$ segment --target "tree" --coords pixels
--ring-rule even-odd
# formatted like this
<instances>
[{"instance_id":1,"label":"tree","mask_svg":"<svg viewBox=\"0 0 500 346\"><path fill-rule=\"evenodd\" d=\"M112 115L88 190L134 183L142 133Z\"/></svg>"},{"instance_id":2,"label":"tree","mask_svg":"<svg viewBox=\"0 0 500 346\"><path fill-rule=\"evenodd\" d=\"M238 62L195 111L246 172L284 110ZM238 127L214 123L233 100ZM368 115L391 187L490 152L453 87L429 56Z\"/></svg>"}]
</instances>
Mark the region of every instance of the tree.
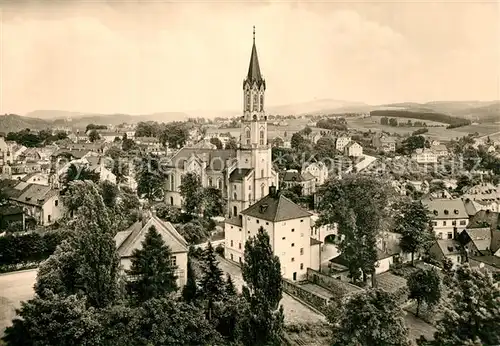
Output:
<instances>
[{"instance_id":1,"label":"tree","mask_svg":"<svg viewBox=\"0 0 500 346\"><path fill-rule=\"evenodd\" d=\"M226 277L225 292L227 296L236 296L237 294L237 292L232 279L231 275L228 273L227 272Z\"/></svg>"},{"instance_id":2,"label":"tree","mask_svg":"<svg viewBox=\"0 0 500 346\"><path fill-rule=\"evenodd\" d=\"M100 187L100 189L104 204L109 208L112 208L116 206L116 202L119 192L117 185L110 182L106 180L106 181L101 182Z\"/></svg>"},{"instance_id":3,"label":"tree","mask_svg":"<svg viewBox=\"0 0 500 346\"><path fill-rule=\"evenodd\" d=\"M186 284L183 288L182 295L184 301L188 303L194 302L198 295L198 287L196 279L196 274L193 268L193 265L190 259L188 259L187 268L187 280Z\"/></svg>"},{"instance_id":4,"label":"tree","mask_svg":"<svg viewBox=\"0 0 500 346\"><path fill-rule=\"evenodd\" d=\"M312 129L308 126L306 126L302 131L301 129L301 133L306 136L308 136L312 133Z\"/></svg>"},{"instance_id":5,"label":"tree","mask_svg":"<svg viewBox=\"0 0 500 346\"><path fill-rule=\"evenodd\" d=\"M222 149L223 147L223 145L220 139L216 137L212 137L210 140L210 143L216 146L217 149Z\"/></svg>"},{"instance_id":6,"label":"tree","mask_svg":"<svg viewBox=\"0 0 500 346\"><path fill-rule=\"evenodd\" d=\"M190 214L200 214L203 201L203 190L200 177L196 173L191 172L184 174L181 178L180 193L183 198L183 207L186 212Z\"/></svg>"},{"instance_id":7,"label":"tree","mask_svg":"<svg viewBox=\"0 0 500 346\"><path fill-rule=\"evenodd\" d=\"M230 137L225 146L225 149L228 150L237 150L238 148L238 144L235 138L234 137Z\"/></svg>"},{"instance_id":8,"label":"tree","mask_svg":"<svg viewBox=\"0 0 500 346\"><path fill-rule=\"evenodd\" d=\"M64 185L67 186L71 182L77 180L88 180L92 181L96 183L100 181L100 177L99 173L91 170L85 166L76 164L75 163L71 163L66 172L64 176Z\"/></svg>"},{"instance_id":9,"label":"tree","mask_svg":"<svg viewBox=\"0 0 500 346\"><path fill-rule=\"evenodd\" d=\"M215 302L223 299L225 292L224 288L223 273L216 258L215 252L210 242L204 251L201 259L203 274L200 283L199 296L204 298L207 302L206 310L208 319L211 320Z\"/></svg>"},{"instance_id":10,"label":"tree","mask_svg":"<svg viewBox=\"0 0 500 346\"><path fill-rule=\"evenodd\" d=\"M467 265L462 265L456 269L453 280L454 280L453 288L449 292L443 316L437 323L437 331L434 336L434 341L426 344L433 345L472 345L473 343L483 345L496 345L500 344L500 303L500 288L496 286L490 272L483 272L477 269L472 269Z\"/></svg>"},{"instance_id":11,"label":"tree","mask_svg":"<svg viewBox=\"0 0 500 346\"><path fill-rule=\"evenodd\" d=\"M149 300L142 305L139 311L140 316L138 329L139 333L133 344L138 346L163 345L181 346L188 345L220 345L220 336L199 309L191 304L176 301L164 298L162 299L153 299Z\"/></svg>"},{"instance_id":12,"label":"tree","mask_svg":"<svg viewBox=\"0 0 500 346\"><path fill-rule=\"evenodd\" d=\"M375 266L377 261L377 253L376 246L378 234L387 221L389 209L389 198L388 191L390 190L384 181L367 177L348 176L340 180L334 179L324 184L319 191L320 201L318 207L320 214L319 223L332 226L337 222L339 235L341 240L338 245L340 251L347 264L351 278L356 283L362 275L363 281L367 281L367 275L371 275L374 281Z\"/></svg>"},{"instance_id":13,"label":"tree","mask_svg":"<svg viewBox=\"0 0 500 346\"><path fill-rule=\"evenodd\" d=\"M126 153L121 148L115 147L111 147L106 153L107 157L111 158L111 168L112 172L116 177L117 185L126 181L129 174L129 163L126 157Z\"/></svg>"},{"instance_id":14,"label":"tree","mask_svg":"<svg viewBox=\"0 0 500 346\"><path fill-rule=\"evenodd\" d=\"M144 195L150 200L152 200L163 197L163 190L165 179L164 173L162 172L159 161L157 158L151 156L147 156L142 158L138 165L136 169L137 185L137 191L139 195Z\"/></svg>"},{"instance_id":15,"label":"tree","mask_svg":"<svg viewBox=\"0 0 500 346\"><path fill-rule=\"evenodd\" d=\"M220 216L224 215L225 209L225 201L222 196L222 192L218 189L213 187L208 187L203 189L202 193L203 195L203 212L204 216L209 218L212 217Z\"/></svg>"},{"instance_id":16,"label":"tree","mask_svg":"<svg viewBox=\"0 0 500 346\"><path fill-rule=\"evenodd\" d=\"M150 299L167 297L170 293L177 291L177 276L175 273L178 267L172 263L172 255L170 247L166 245L161 235L154 226L151 226L148 231L142 244L142 249L135 249L132 254L131 263L131 268L126 273L132 278L127 284L128 291L131 295L133 301L139 304Z\"/></svg>"},{"instance_id":17,"label":"tree","mask_svg":"<svg viewBox=\"0 0 500 346\"><path fill-rule=\"evenodd\" d=\"M411 263L414 264L414 254L421 250L426 250L432 243L435 238L433 231L430 225L429 213L426 207L422 203L421 201L405 201L402 205L398 213L395 218L395 227L394 231L402 235L400 242L401 249L405 252L411 253Z\"/></svg>"},{"instance_id":18,"label":"tree","mask_svg":"<svg viewBox=\"0 0 500 346\"><path fill-rule=\"evenodd\" d=\"M300 151L301 150L306 146L307 146L307 141L301 134L297 132L292 135L291 142L291 146L292 148Z\"/></svg>"},{"instance_id":19,"label":"tree","mask_svg":"<svg viewBox=\"0 0 500 346\"><path fill-rule=\"evenodd\" d=\"M92 130L89 134L88 137L89 135L89 140L92 142L94 142L100 139L101 138L99 134L96 130Z\"/></svg>"},{"instance_id":20,"label":"tree","mask_svg":"<svg viewBox=\"0 0 500 346\"><path fill-rule=\"evenodd\" d=\"M279 137L275 137L272 141L272 147L275 148L280 148L284 147L284 143L283 139Z\"/></svg>"},{"instance_id":21,"label":"tree","mask_svg":"<svg viewBox=\"0 0 500 346\"><path fill-rule=\"evenodd\" d=\"M387 117L382 117L380 120L381 125L388 125L389 123L389 121Z\"/></svg>"},{"instance_id":22,"label":"tree","mask_svg":"<svg viewBox=\"0 0 500 346\"><path fill-rule=\"evenodd\" d=\"M159 133L159 125L155 122L139 122L136 127L135 134L136 137L155 137L160 134Z\"/></svg>"},{"instance_id":23,"label":"tree","mask_svg":"<svg viewBox=\"0 0 500 346\"><path fill-rule=\"evenodd\" d=\"M389 126L393 126L394 127L398 126L398 122L397 119L393 118L390 118L388 121Z\"/></svg>"},{"instance_id":24,"label":"tree","mask_svg":"<svg viewBox=\"0 0 500 346\"><path fill-rule=\"evenodd\" d=\"M439 302L441 297L441 280L438 272L433 269L419 269L411 273L407 281L407 285L410 293L408 298L416 300L417 304L416 316L418 317L419 315L421 303L424 302L429 306L433 306Z\"/></svg>"},{"instance_id":25,"label":"tree","mask_svg":"<svg viewBox=\"0 0 500 346\"><path fill-rule=\"evenodd\" d=\"M400 150L400 152L406 155L408 155L415 151L417 149L426 147L425 146L426 140L424 139L426 138L421 135L416 135L418 136L411 136L403 140Z\"/></svg>"},{"instance_id":26,"label":"tree","mask_svg":"<svg viewBox=\"0 0 500 346\"><path fill-rule=\"evenodd\" d=\"M326 159L333 158L336 156L336 149L335 140L331 137L321 137L317 142L314 148L315 155L318 160L322 160Z\"/></svg>"},{"instance_id":27,"label":"tree","mask_svg":"<svg viewBox=\"0 0 500 346\"><path fill-rule=\"evenodd\" d=\"M244 260L242 267L243 278L246 284L243 288L243 297L246 303L245 307L242 314L239 328L241 335L241 339L244 345L279 345L283 330L284 317L283 314L283 307L278 305L282 297L282 282L280 261L278 257L274 255L269 240L269 236L262 226L260 227L256 236L251 238L245 243Z\"/></svg>"},{"instance_id":28,"label":"tree","mask_svg":"<svg viewBox=\"0 0 500 346\"><path fill-rule=\"evenodd\" d=\"M172 223L178 223L180 219L179 219L181 216L181 212L178 207L176 207L172 205L168 205L164 203L159 203L161 204L155 205L155 208L157 216L168 221Z\"/></svg>"},{"instance_id":29,"label":"tree","mask_svg":"<svg viewBox=\"0 0 500 346\"><path fill-rule=\"evenodd\" d=\"M173 122L165 125L160 135L160 139L163 145L167 145L171 148L179 148L184 146L189 137L189 133L185 123L179 122Z\"/></svg>"},{"instance_id":30,"label":"tree","mask_svg":"<svg viewBox=\"0 0 500 346\"><path fill-rule=\"evenodd\" d=\"M365 292L356 293L346 298L342 303L338 305L339 310L327 317L333 326L334 339L332 345L335 346L397 346L410 345L408 337L408 331L404 321L402 309L398 306L397 301L392 294L380 289L371 289Z\"/></svg>"}]
</instances>

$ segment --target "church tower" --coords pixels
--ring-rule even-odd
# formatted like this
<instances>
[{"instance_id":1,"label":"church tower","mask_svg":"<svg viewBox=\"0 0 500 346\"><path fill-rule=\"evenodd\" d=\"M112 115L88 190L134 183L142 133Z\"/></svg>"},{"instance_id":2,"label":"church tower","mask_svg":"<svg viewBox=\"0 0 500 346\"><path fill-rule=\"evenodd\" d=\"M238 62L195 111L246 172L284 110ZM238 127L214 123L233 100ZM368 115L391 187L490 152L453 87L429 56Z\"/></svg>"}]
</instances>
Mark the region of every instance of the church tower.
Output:
<instances>
[{"instance_id":1,"label":"church tower","mask_svg":"<svg viewBox=\"0 0 500 346\"><path fill-rule=\"evenodd\" d=\"M246 202L251 204L268 194L269 186L277 184L276 174L272 169L272 163L271 148L268 142L267 116L265 114L265 99L266 83L261 73L260 69L255 40L255 26L253 29L253 43L252 47L249 67L246 77L243 82L243 116L241 117L240 140L240 147L237 154L238 158L238 168L253 168L254 174L253 179L252 198Z\"/></svg>"}]
</instances>

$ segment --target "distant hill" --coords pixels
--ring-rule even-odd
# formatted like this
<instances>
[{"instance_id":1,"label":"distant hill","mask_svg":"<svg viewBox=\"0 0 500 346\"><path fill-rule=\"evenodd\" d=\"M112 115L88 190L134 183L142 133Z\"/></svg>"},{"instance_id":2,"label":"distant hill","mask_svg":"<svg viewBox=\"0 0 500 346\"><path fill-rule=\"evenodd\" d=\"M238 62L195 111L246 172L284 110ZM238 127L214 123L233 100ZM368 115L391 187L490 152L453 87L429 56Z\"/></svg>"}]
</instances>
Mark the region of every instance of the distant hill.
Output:
<instances>
[{"instance_id":1,"label":"distant hill","mask_svg":"<svg viewBox=\"0 0 500 346\"><path fill-rule=\"evenodd\" d=\"M5 133L22 130L27 128L35 130L40 130L45 129L51 127L52 123L46 120L12 114L7 114L5 115L0 115L0 131Z\"/></svg>"},{"instance_id":2,"label":"distant hill","mask_svg":"<svg viewBox=\"0 0 500 346\"><path fill-rule=\"evenodd\" d=\"M268 114L281 115L292 115L315 114L319 114L341 112L363 112L368 111L373 107L361 102L354 102L330 99L320 99L311 101L285 105L267 107L266 111Z\"/></svg>"}]
</instances>

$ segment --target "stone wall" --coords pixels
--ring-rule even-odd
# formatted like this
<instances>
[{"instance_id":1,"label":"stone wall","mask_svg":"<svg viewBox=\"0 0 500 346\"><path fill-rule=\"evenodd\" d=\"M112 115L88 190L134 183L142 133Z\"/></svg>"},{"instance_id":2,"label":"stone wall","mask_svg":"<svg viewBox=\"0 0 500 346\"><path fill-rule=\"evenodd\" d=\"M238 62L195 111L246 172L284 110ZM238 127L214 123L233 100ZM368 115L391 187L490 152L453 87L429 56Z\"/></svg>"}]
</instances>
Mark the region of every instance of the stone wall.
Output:
<instances>
[{"instance_id":1,"label":"stone wall","mask_svg":"<svg viewBox=\"0 0 500 346\"><path fill-rule=\"evenodd\" d=\"M323 312L328 303L328 299L321 296L315 294L301 287L300 284L296 284L292 282L282 278L283 291L307 303L318 310Z\"/></svg>"},{"instance_id":2,"label":"stone wall","mask_svg":"<svg viewBox=\"0 0 500 346\"><path fill-rule=\"evenodd\" d=\"M340 299L346 295L350 293L359 291L364 289L354 285L323 274L319 272L309 268L307 270L307 280L312 283L322 287L332 292L334 299Z\"/></svg>"}]
</instances>

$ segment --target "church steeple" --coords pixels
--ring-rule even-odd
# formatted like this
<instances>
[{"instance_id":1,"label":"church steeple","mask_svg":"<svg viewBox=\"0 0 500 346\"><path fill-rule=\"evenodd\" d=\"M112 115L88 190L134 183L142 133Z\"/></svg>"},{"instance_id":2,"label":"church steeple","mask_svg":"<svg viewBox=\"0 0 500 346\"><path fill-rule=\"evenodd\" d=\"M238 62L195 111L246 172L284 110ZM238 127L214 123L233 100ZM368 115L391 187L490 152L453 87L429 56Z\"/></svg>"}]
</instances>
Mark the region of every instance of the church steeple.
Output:
<instances>
[{"instance_id":1,"label":"church steeple","mask_svg":"<svg viewBox=\"0 0 500 346\"><path fill-rule=\"evenodd\" d=\"M247 76L246 81L250 83L251 84L256 83L259 88L263 84L265 90L265 82L261 75L256 46L255 41L255 25L253 28L253 43L250 62Z\"/></svg>"}]
</instances>

